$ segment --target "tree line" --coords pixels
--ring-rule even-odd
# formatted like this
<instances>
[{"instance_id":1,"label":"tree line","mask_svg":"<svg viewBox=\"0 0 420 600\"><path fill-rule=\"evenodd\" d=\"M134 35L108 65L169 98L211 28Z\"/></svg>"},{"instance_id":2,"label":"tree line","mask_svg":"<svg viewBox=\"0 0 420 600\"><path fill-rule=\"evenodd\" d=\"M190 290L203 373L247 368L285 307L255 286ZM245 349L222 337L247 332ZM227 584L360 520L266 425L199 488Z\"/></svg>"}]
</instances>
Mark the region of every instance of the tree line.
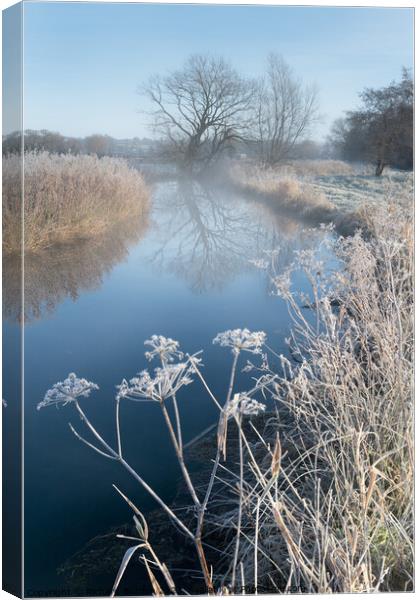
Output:
<instances>
[{"instance_id":1,"label":"tree line","mask_svg":"<svg viewBox=\"0 0 420 600\"><path fill-rule=\"evenodd\" d=\"M245 147L247 152L265 166L274 166L296 155L296 150L309 133L313 124L319 119L317 87L304 85L281 56L272 53L268 58L265 73L257 79L242 78L224 58L198 55L191 56L182 68L164 76L154 76L139 91L147 96L153 108L152 112L154 129L165 140L167 153L187 167L200 163L207 164L238 147ZM411 169L413 165L413 82L408 70L403 68L401 81L379 89L367 88L360 94L362 105L359 109L347 112L345 117L335 122L327 143L330 155L350 161L367 161L376 164L376 174L380 176L387 165L403 169Z\"/></svg>"},{"instance_id":2,"label":"tree line","mask_svg":"<svg viewBox=\"0 0 420 600\"><path fill-rule=\"evenodd\" d=\"M324 146L309 140L312 127L319 119L318 92L315 85L305 85L280 55L270 54L267 60L265 72L258 78L244 78L224 58L205 55L191 55L182 67L164 75L155 75L139 88L139 93L148 98L150 123L155 135L156 140L116 140L110 136L96 134L83 138L65 137L52 131L25 131L25 150L47 150L51 152L95 154L99 156L118 155L158 157L173 161L187 169L204 168L225 155L245 155L266 166L275 166L289 159L330 157L353 161L367 161L376 164L376 174L380 176L387 165L403 169L413 169L413 81L408 69L403 69L401 80L379 89L366 88L360 95L362 105L335 122ZM20 151L21 137L18 131L3 138L3 154Z\"/></svg>"},{"instance_id":3,"label":"tree line","mask_svg":"<svg viewBox=\"0 0 420 600\"><path fill-rule=\"evenodd\" d=\"M82 138L65 136L57 132L46 130L29 130L24 130L24 145L25 151L46 151L59 154L86 154L97 155L98 157L107 156L143 157L148 156L152 157L160 153L160 142L146 138L116 139L108 135L95 134ZM3 155L19 153L21 149L22 139L21 132L17 131L3 136Z\"/></svg>"}]
</instances>

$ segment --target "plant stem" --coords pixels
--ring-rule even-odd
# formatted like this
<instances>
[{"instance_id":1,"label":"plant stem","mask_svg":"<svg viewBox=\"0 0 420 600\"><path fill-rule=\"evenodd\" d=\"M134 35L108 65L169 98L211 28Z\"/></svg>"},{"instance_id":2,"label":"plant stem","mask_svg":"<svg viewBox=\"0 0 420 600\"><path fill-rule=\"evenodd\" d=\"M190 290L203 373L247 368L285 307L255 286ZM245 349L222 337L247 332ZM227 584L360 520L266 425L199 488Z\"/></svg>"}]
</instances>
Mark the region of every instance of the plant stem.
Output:
<instances>
[{"instance_id":1,"label":"plant stem","mask_svg":"<svg viewBox=\"0 0 420 600\"><path fill-rule=\"evenodd\" d=\"M186 535L195 542L195 536L176 515L164 501L130 465L126 462L124 458L117 453L102 437L93 426L81 408L78 402L75 400L75 404L81 418L96 438L110 454L112 454L124 467L142 486L156 501L175 522Z\"/></svg>"},{"instance_id":2,"label":"plant stem","mask_svg":"<svg viewBox=\"0 0 420 600\"><path fill-rule=\"evenodd\" d=\"M239 485L239 499L238 520L235 547L232 570L232 574L231 587L233 592L235 592L236 571L239 552L240 541L242 520L243 502L243 487L244 469L243 458L242 429L242 417L239 415L238 424L238 431L239 453L240 474Z\"/></svg>"},{"instance_id":3,"label":"plant stem","mask_svg":"<svg viewBox=\"0 0 420 600\"><path fill-rule=\"evenodd\" d=\"M116 425L117 441L118 453L121 458L122 455L121 434L120 431L120 398L116 398Z\"/></svg>"}]
</instances>

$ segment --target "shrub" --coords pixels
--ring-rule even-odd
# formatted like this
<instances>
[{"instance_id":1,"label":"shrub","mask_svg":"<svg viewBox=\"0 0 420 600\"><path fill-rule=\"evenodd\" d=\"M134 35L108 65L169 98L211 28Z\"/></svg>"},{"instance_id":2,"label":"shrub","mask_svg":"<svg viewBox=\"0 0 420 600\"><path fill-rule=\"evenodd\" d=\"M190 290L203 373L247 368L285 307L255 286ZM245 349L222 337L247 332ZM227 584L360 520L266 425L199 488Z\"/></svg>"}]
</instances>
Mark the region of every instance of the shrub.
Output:
<instances>
[{"instance_id":1,"label":"shrub","mask_svg":"<svg viewBox=\"0 0 420 600\"><path fill-rule=\"evenodd\" d=\"M24 155L24 206L23 210L24 230L24 250L37 250L65 240L94 236L105 231L109 226L127 217L145 215L148 209L148 193L142 174L129 167L123 160L105 157L100 159L95 156L79 155L64 155L31 152ZM3 248L6 253L19 251L21 244L22 219L21 208L21 158L17 155L10 155L3 159Z\"/></svg>"}]
</instances>

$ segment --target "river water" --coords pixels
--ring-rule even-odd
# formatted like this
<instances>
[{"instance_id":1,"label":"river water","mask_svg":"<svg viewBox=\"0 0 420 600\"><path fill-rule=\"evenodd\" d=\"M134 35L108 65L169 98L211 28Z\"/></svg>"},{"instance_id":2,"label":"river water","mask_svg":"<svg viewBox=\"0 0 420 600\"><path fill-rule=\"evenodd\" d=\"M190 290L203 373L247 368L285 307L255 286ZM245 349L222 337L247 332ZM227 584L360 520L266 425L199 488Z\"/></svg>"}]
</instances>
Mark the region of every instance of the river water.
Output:
<instances>
[{"instance_id":1,"label":"river water","mask_svg":"<svg viewBox=\"0 0 420 600\"><path fill-rule=\"evenodd\" d=\"M299 222L273 214L264 206L220 190L208 188L192 181L171 181L155 185L149 222L119 224L104 238L54 248L37 256L25 257L25 425L24 448L25 480L25 595L108 595L114 569L95 579L95 588L83 589L56 570L91 539L131 520L130 510L112 488L114 482L146 513L155 506L145 492L114 462L103 458L77 440L68 427L69 420L83 434L83 425L71 406L35 410L47 389L72 371L97 383L101 389L83 402L83 407L107 440L114 444L114 405L115 385L148 366L144 353L144 341L155 333L175 338L188 353L203 350L204 374L215 394L224 395L227 386L231 358L227 350L211 343L216 334L227 329L246 327L267 332L272 348L287 354L285 340L291 325L284 302L270 294L266 276L250 262L267 251L280 247L279 263L287 267L298 249L316 247L321 236L307 232ZM122 407L122 436L127 459L166 500L171 501L179 477L159 408L151 403L125 403ZM196 383L181 394L180 408L186 442L216 420L217 414L203 389ZM4 295L5 337L12 339L16 332L16 264L5 262L7 284ZM297 273L294 283L298 288L306 286Z\"/></svg>"}]
</instances>

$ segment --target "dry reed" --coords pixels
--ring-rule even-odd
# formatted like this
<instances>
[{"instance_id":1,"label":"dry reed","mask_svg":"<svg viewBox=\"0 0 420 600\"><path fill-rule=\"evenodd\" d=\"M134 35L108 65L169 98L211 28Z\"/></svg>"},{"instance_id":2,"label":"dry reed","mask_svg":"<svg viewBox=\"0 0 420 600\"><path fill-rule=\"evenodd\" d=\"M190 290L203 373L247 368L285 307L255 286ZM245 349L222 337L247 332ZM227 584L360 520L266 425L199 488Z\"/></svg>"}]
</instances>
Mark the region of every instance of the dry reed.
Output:
<instances>
[{"instance_id":1,"label":"dry reed","mask_svg":"<svg viewBox=\"0 0 420 600\"><path fill-rule=\"evenodd\" d=\"M296 175L289 172L283 168L263 168L256 166L235 164L230 170L229 177L232 182L238 189L256 196L261 196L274 207L289 212L297 213L304 219L317 215L321 215L328 219L334 211L334 205L329 202L322 192L316 190L309 184L298 179Z\"/></svg>"},{"instance_id":2,"label":"dry reed","mask_svg":"<svg viewBox=\"0 0 420 600\"><path fill-rule=\"evenodd\" d=\"M120 159L82 155L63 155L31 152L25 154L23 162L19 155L10 155L3 159L3 249L5 253L19 252L22 248L22 230L24 251L36 251L56 243L76 238L85 238L97 235L106 231L108 227L128 217L142 217L148 212L148 192L142 175ZM23 216L22 213L22 171L24 183Z\"/></svg>"}]
</instances>

